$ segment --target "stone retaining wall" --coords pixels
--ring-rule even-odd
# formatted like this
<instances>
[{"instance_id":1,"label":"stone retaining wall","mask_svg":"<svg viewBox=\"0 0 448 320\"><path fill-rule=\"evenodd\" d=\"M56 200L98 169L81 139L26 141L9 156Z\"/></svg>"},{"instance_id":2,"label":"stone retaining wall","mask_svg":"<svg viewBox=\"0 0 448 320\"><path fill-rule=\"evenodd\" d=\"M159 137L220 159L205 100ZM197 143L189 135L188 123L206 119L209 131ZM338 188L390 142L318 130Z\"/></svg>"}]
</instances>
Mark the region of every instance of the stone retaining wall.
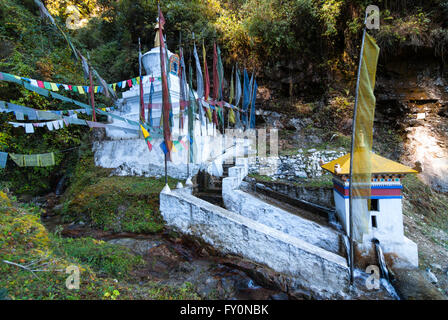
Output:
<instances>
[{"instance_id":1,"label":"stone retaining wall","mask_svg":"<svg viewBox=\"0 0 448 320\"><path fill-rule=\"evenodd\" d=\"M163 190L160 195L160 211L168 225L175 228L184 233L201 238L208 243L224 253L237 254L253 261L267 266L282 274L288 281L288 290L292 292L304 290L310 291L317 298L327 299L344 297L344 292L348 289L349 269L345 259L337 255L270 227L243 216L214 205L193 196L188 188L172 190ZM236 181L239 177L233 177Z\"/></svg>"}]
</instances>

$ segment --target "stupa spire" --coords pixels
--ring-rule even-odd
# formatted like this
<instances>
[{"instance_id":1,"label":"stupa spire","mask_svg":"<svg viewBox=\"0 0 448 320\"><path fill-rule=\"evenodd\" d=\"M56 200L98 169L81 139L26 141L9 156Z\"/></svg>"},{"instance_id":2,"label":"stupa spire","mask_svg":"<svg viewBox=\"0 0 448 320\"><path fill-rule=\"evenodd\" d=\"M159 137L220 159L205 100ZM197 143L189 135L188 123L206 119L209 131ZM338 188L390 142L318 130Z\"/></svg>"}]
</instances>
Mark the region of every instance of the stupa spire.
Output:
<instances>
[{"instance_id":1,"label":"stupa spire","mask_svg":"<svg viewBox=\"0 0 448 320\"><path fill-rule=\"evenodd\" d=\"M155 32L154 47L154 48L159 47L160 47L160 43L159 34L158 34L160 26L158 21L158 17L157 19L157 22L154 28ZM162 25L162 27L162 34L164 29Z\"/></svg>"}]
</instances>

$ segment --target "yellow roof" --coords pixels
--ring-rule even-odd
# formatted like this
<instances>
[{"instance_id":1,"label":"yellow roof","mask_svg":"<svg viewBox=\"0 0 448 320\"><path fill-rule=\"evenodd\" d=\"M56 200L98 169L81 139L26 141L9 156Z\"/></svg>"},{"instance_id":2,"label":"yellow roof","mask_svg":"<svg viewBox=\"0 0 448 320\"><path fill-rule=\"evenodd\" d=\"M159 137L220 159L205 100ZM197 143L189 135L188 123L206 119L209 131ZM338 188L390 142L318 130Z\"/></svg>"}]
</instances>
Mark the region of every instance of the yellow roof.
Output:
<instances>
[{"instance_id":1,"label":"yellow roof","mask_svg":"<svg viewBox=\"0 0 448 320\"><path fill-rule=\"evenodd\" d=\"M418 173L417 171L412 169L409 167L388 159L371 152L371 161L372 165L371 170L372 174L397 174ZM345 155L328 163L322 165L321 167L326 170L334 174L341 175L348 175L350 170L350 153ZM335 173L335 165L340 164L341 170L339 173Z\"/></svg>"}]
</instances>

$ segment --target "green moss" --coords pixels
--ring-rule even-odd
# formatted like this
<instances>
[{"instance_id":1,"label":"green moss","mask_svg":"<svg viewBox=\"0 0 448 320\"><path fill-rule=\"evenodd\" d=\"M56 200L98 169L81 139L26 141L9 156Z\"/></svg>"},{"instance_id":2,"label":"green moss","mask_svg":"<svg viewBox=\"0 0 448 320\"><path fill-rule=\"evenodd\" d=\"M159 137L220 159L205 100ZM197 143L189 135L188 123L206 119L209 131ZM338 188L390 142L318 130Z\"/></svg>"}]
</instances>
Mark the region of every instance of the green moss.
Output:
<instances>
[{"instance_id":1,"label":"green moss","mask_svg":"<svg viewBox=\"0 0 448 320\"><path fill-rule=\"evenodd\" d=\"M265 182L270 182L274 180L272 178L268 176L262 175L256 173L252 173L248 175L249 177L254 178L258 181Z\"/></svg>"},{"instance_id":2,"label":"green moss","mask_svg":"<svg viewBox=\"0 0 448 320\"><path fill-rule=\"evenodd\" d=\"M322 188L333 188L332 174L324 174L319 177L315 177L310 179L307 179L302 183L299 184L305 187Z\"/></svg>"},{"instance_id":3,"label":"green moss","mask_svg":"<svg viewBox=\"0 0 448 320\"><path fill-rule=\"evenodd\" d=\"M165 183L163 178L127 177L109 176L111 170L95 167L91 156L79 160L79 164L71 180L72 184L66 192L63 213L66 220L79 220L88 221L94 226L106 230L118 232L152 233L159 232L163 229L164 223L159 211L159 194ZM168 184L173 188L178 181L170 178Z\"/></svg>"}]
</instances>

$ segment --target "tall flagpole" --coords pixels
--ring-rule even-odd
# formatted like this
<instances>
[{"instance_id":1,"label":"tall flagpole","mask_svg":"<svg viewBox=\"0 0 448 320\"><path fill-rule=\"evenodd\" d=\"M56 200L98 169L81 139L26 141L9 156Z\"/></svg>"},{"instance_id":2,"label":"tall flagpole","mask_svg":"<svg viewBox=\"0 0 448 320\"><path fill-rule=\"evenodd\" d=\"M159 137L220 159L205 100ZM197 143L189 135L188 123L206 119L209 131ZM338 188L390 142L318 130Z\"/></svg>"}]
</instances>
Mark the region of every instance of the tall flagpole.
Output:
<instances>
[{"instance_id":1,"label":"tall flagpole","mask_svg":"<svg viewBox=\"0 0 448 320\"><path fill-rule=\"evenodd\" d=\"M144 104L143 85L142 73L141 48L141 44L140 37L138 38L139 52L139 80L140 78L139 85L139 89L140 97L139 95L140 101L140 115L139 117L141 122L144 123L145 121L144 108ZM142 135L141 131L139 131L139 136L141 137Z\"/></svg>"},{"instance_id":2,"label":"tall flagpole","mask_svg":"<svg viewBox=\"0 0 448 320\"><path fill-rule=\"evenodd\" d=\"M166 65L167 61L165 61L166 48L163 36L163 27L165 23L165 20L161 12L159 2L158 4L158 13L159 33L160 51L161 71L162 93L162 100L163 130L164 140L166 151L164 153L165 175L165 185L168 186L167 168L167 164L168 158L170 152L170 148L171 136L169 124L169 94L168 83L166 72Z\"/></svg>"},{"instance_id":3,"label":"tall flagpole","mask_svg":"<svg viewBox=\"0 0 448 320\"><path fill-rule=\"evenodd\" d=\"M354 280L354 252L353 229L353 198L352 194L353 184L353 165L354 149L356 126L356 117L357 113L360 77L361 70L363 58L364 45L366 32L366 27L367 11L366 13L364 23L364 25L360 55L358 70L356 86L355 101L353 117L352 128L351 146L350 161L349 191L349 230L350 250L349 254L350 272L350 284L353 284Z\"/></svg>"},{"instance_id":4,"label":"tall flagpole","mask_svg":"<svg viewBox=\"0 0 448 320\"><path fill-rule=\"evenodd\" d=\"M91 68L90 63L90 61L88 65L89 67L89 83L90 99L92 110L93 117L92 119L95 123L96 121L95 102L94 97L93 82Z\"/></svg>"}]
</instances>

